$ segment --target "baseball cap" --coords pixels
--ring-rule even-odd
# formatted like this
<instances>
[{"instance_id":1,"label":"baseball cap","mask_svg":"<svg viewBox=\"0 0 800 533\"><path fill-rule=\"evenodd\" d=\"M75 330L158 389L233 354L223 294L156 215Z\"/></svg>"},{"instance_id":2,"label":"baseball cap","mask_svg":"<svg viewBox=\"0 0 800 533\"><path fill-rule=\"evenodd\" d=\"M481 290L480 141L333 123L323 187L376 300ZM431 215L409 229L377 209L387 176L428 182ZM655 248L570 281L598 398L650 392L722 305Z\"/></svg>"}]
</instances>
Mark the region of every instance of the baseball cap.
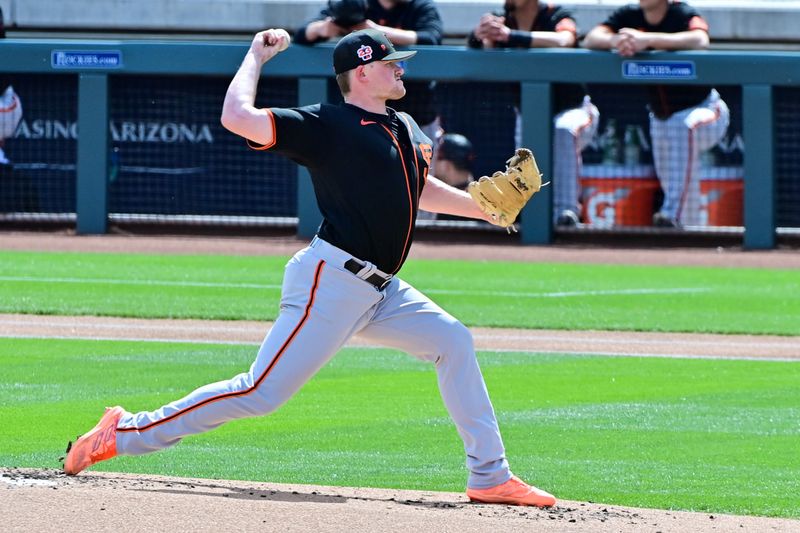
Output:
<instances>
[{"instance_id":1,"label":"baseball cap","mask_svg":"<svg viewBox=\"0 0 800 533\"><path fill-rule=\"evenodd\" d=\"M458 168L465 169L469 169L475 158L472 143L463 135L451 133L447 133L442 136L437 148L437 158L442 160L451 161Z\"/></svg>"},{"instance_id":2,"label":"baseball cap","mask_svg":"<svg viewBox=\"0 0 800 533\"><path fill-rule=\"evenodd\" d=\"M393 45L383 33L373 29L364 29L349 34L341 39L335 47L333 55L334 70L337 75L375 61L398 61L405 60L415 55L417 51L396 51Z\"/></svg>"}]
</instances>

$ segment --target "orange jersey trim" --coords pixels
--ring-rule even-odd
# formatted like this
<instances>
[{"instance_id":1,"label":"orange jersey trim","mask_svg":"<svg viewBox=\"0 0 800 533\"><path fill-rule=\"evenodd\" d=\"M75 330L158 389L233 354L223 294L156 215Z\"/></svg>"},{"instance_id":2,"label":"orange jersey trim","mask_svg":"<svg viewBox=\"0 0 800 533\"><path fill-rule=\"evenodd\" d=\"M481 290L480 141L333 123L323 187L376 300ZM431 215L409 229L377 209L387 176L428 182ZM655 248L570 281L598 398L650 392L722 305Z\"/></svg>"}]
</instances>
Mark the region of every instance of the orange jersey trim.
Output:
<instances>
[{"instance_id":1,"label":"orange jersey trim","mask_svg":"<svg viewBox=\"0 0 800 533\"><path fill-rule=\"evenodd\" d=\"M687 161L684 180L684 187L680 199L678 209L676 213L676 217L679 221L688 195L689 185L693 177L692 172L694 164L694 153L695 135L698 127L715 122L720 116L719 106L714 106L714 116L706 120L701 121L691 127L688 132L689 137L688 139L689 145Z\"/></svg>"},{"instance_id":2,"label":"orange jersey trim","mask_svg":"<svg viewBox=\"0 0 800 533\"><path fill-rule=\"evenodd\" d=\"M400 262L391 274L396 274L402 265L403 259L405 257L413 226L413 205L410 179L405 166L404 157L398 140L387 126L381 124L381 125L389 135L398 151L406 180L409 203L409 227L404 244L403 251L401 255Z\"/></svg>"},{"instance_id":3,"label":"orange jersey trim","mask_svg":"<svg viewBox=\"0 0 800 533\"><path fill-rule=\"evenodd\" d=\"M709 29L708 24L706 20L699 16L695 16L689 21L688 28L690 30L702 30L708 33Z\"/></svg>"},{"instance_id":4,"label":"orange jersey trim","mask_svg":"<svg viewBox=\"0 0 800 533\"><path fill-rule=\"evenodd\" d=\"M286 350L306 323L315 300L316 293L319 286L321 274L325 265L325 261L320 261L317 266L307 305L303 316L267 367L255 381L251 387L240 391L226 393L205 399L193 405L189 406L166 417L141 427L133 427L117 428L117 432L143 432L175 419L203 406L219 401L240 396L245 396L255 391L270 373L276 364L284 354Z\"/></svg>"},{"instance_id":5,"label":"orange jersey trim","mask_svg":"<svg viewBox=\"0 0 800 533\"><path fill-rule=\"evenodd\" d=\"M694 154L695 132L694 128L688 129L688 155L686 165L683 189L680 198L675 219L680 220L681 215L688 196L689 185L692 179L692 170L694 163Z\"/></svg>"},{"instance_id":6,"label":"orange jersey trim","mask_svg":"<svg viewBox=\"0 0 800 533\"><path fill-rule=\"evenodd\" d=\"M410 140L412 146L412 150L414 154L414 161L417 174L419 180L420 176L419 166L416 149L414 145L413 140ZM412 135L411 133L412 129L410 123L404 116L400 114L400 116L406 124L408 128L410 138ZM419 188L417 186L416 191L418 192ZM422 150L422 145L420 145L420 150ZM418 199L418 195L414 194L416 195Z\"/></svg>"},{"instance_id":7,"label":"orange jersey trim","mask_svg":"<svg viewBox=\"0 0 800 533\"><path fill-rule=\"evenodd\" d=\"M266 145L262 145L255 143L249 139L245 139L247 144L249 148L260 151L267 150L271 148L276 144L277 140L277 135L276 131L274 115L270 109L265 109L269 117L270 126L272 131L272 142Z\"/></svg>"}]
</instances>

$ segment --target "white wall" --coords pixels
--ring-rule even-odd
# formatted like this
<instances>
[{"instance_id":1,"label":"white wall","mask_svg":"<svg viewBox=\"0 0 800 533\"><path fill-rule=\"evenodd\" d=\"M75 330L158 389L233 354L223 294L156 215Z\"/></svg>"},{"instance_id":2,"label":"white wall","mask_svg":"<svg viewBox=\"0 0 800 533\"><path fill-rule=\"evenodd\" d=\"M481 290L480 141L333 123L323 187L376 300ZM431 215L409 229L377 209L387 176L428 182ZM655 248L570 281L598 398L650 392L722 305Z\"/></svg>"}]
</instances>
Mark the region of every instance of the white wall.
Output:
<instances>
[{"instance_id":1,"label":"white wall","mask_svg":"<svg viewBox=\"0 0 800 533\"><path fill-rule=\"evenodd\" d=\"M135 30L159 31L178 30L188 32L253 32L269 26L293 28L318 12L325 0L0 0L8 29L27 31L45 29L94 31L101 32ZM693 0L690 4L697 7L710 23L712 39L735 40L800 42L800 0ZM502 5L502 0L438 0L437 4L442 14L447 35L462 35L469 32L483 13ZM609 11L629 0L565 0L562 5L573 8L580 28L584 31L603 20Z\"/></svg>"}]
</instances>

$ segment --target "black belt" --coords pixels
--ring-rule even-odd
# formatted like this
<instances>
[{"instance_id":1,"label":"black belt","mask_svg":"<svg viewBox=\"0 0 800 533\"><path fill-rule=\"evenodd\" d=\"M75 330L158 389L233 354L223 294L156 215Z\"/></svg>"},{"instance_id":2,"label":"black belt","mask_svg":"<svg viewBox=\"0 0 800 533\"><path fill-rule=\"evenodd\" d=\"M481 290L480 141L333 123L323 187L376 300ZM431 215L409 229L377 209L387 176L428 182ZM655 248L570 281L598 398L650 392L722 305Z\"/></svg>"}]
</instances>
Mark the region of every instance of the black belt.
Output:
<instances>
[{"instance_id":1,"label":"black belt","mask_svg":"<svg viewBox=\"0 0 800 533\"><path fill-rule=\"evenodd\" d=\"M376 273L374 273L366 278L361 278L367 282L374 286L379 291L384 289L387 284L391 281L391 277L384 277ZM354 258L350 258L344 265L345 269L356 275L366 267L366 264Z\"/></svg>"}]
</instances>

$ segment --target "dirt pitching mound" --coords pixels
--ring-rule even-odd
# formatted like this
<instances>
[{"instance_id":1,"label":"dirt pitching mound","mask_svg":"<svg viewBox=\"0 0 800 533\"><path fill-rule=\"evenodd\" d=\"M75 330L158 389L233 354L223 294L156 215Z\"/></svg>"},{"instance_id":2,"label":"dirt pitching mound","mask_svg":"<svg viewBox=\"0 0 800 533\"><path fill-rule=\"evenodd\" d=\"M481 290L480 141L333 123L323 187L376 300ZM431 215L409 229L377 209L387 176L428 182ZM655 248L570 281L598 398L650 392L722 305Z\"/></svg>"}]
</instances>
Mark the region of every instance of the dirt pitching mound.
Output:
<instances>
[{"instance_id":1,"label":"dirt pitching mound","mask_svg":"<svg viewBox=\"0 0 800 533\"><path fill-rule=\"evenodd\" d=\"M593 503L562 501L554 509L472 504L460 493L354 488L178 478L160 476L87 472L71 478L56 470L0 468L0 513L3 517L3 530L9 532L26 531L218 531L223 530L254 531L321 532L343 531L358 532L393 531L418 533L422 531L453 532L491 531L594 532L690 531L697 532L741 531L755 532L800 531L800 521L629 508Z\"/></svg>"}]
</instances>

